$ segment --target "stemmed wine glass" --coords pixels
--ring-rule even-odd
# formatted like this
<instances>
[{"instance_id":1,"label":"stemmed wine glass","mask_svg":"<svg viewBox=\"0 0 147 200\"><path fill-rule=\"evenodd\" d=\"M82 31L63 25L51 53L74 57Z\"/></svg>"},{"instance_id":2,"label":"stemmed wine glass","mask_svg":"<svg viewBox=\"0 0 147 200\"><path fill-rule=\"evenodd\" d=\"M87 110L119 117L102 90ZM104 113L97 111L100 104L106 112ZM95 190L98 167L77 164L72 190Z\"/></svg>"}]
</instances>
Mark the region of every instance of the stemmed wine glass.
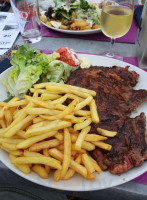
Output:
<instances>
[{"instance_id":1,"label":"stemmed wine glass","mask_svg":"<svg viewBox=\"0 0 147 200\"><path fill-rule=\"evenodd\" d=\"M104 0L103 3L102 11L101 16L101 29L104 34L105 35L111 38L111 47L108 53L106 53L106 56L110 57L114 57L113 46L115 42L115 39L123 36L128 32L132 24L133 17L134 1L135 0L124 0L126 1L118 0L114 0L112 1L108 0Z\"/></svg>"}]
</instances>

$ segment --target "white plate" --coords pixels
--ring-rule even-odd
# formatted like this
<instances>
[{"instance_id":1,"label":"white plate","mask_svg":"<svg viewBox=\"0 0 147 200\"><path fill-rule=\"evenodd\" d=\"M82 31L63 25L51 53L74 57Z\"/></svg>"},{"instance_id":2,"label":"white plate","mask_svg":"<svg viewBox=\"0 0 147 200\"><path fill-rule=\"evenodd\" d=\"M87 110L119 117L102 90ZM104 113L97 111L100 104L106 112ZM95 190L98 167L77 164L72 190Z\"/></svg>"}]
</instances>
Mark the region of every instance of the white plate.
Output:
<instances>
[{"instance_id":1,"label":"white plate","mask_svg":"<svg viewBox=\"0 0 147 200\"><path fill-rule=\"evenodd\" d=\"M74 176L71 180L65 181L54 182L53 179L53 175L49 175L49 179L45 180L42 179L34 173L32 171L30 175L26 175L21 172L11 164L8 158L8 154L2 150L0 150L0 158L3 163L11 170L17 174L35 183L45 186L62 190L79 191L88 191L104 189L122 184L129 181L146 172L147 168L147 161L141 166L140 167L136 167L132 169L127 172L120 175L121 176L115 175L113 175L108 172L102 172L100 175L96 174L96 179L93 181L88 180L83 178L79 175ZM106 66L110 66L117 65L123 67L127 66L128 64L124 62L113 59L100 56L92 55L79 54L79 58L85 56L91 60L92 65ZM140 69L134 66L129 64L130 65L130 70L134 70L135 71L140 75L139 79L139 83L137 84L136 89L147 89L147 85L146 83L147 77L147 73ZM0 75L0 86L1 90L0 95L0 101L3 101L6 97L6 90L2 83L2 79L6 76L9 71L9 69L8 69ZM145 112L145 113L147 117L147 103L143 103L137 110L137 114L136 112L133 117L141 112Z\"/></svg>"},{"instance_id":2,"label":"white plate","mask_svg":"<svg viewBox=\"0 0 147 200\"><path fill-rule=\"evenodd\" d=\"M43 22L41 21L42 24L47 27L55 31L57 31L63 33L69 34L80 35L85 35L97 33L101 32L101 31L100 27L99 29L83 30L79 31L73 30L67 30L56 28L49 26Z\"/></svg>"}]
</instances>

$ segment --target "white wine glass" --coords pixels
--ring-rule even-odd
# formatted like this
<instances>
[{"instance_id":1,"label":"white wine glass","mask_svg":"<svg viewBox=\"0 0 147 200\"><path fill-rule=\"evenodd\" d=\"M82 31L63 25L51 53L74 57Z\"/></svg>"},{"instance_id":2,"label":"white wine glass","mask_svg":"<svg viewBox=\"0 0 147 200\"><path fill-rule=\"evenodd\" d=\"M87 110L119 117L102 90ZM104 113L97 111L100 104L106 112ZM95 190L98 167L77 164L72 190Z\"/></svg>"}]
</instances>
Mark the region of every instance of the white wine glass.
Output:
<instances>
[{"instance_id":1,"label":"white wine glass","mask_svg":"<svg viewBox=\"0 0 147 200\"><path fill-rule=\"evenodd\" d=\"M124 0L126 1L116 0L111 1L109 0L104 0L103 3L102 11L101 16L101 29L105 36L112 38L111 39L111 45L110 49L108 53L106 53L106 56L111 57L115 57L115 55L113 51L113 47L115 42L115 39L123 36L128 32L132 24L134 7L134 0Z\"/></svg>"}]
</instances>

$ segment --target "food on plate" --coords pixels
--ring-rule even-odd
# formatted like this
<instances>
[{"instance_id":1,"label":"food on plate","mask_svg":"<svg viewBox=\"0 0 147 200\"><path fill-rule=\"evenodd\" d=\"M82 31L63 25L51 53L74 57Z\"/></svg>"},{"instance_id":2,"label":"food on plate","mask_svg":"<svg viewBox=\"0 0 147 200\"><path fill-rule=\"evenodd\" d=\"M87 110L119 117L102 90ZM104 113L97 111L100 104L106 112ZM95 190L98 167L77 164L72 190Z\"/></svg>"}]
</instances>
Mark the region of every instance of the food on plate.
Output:
<instances>
[{"instance_id":1,"label":"food on plate","mask_svg":"<svg viewBox=\"0 0 147 200\"><path fill-rule=\"evenodd\" d=\"M105 136L110 137L106 141L106 145L101 144L104 142L92 142L97 147L91 153L92 157L96 160L102 169L103 170L108 170L114 174L120 174L127 171L133 167L141 165L147 158L147 144L146 140L147 136L145 135L146 127L146 118L144 113L142 113L138 116L134 118L130 118L131 113L136 110L139 105L147 101L147 90L139 89L141 90L135 90L133 87L137 84L139 76L135 71L128 71L129 67L124 68L116 66L110 67L102 67L94 66L87 69L78 69L72 73L67 83L71 85L76 86L82 87L96 91L96 95L94 98L96 103L99 116L100 123L96 124L92 123L90 133L95 133L97 132ZM105 151L109 149L111 151ZM115 135L117 131L117 135Z\"/></svg>"},{"instance_id":2,"label":"food on plate","mask_svg":"<svg viewBox=\"0 0 147 200\"><path fill-rule=\"evenodd\" d=\"M93 158L97 161L102 169L103 170L109 170L111 173L116 174L120 174L127 171L132 168L138 166L142 165L145 160L147 160L147 145L145 140L146 136L145 137L146 127L146 118L144 113L141 113L140 115L134 118L129 118L116 120L116 121L113 120L109 122L104 121L99 124L99 127L109 130L113 130L117 131L117 135L113 138L109 138L106 142L107 143L111 145L112 145L112 151L109 153L98 148L93 151L92 154Z\"/></svg>"},{"instance_id":3,"label":"food on plate","mask_svg":"<svg viewBox=\"0 0 147 200\"><path fill-rule=\"evenodd\" d=\"M46 54L42 53L39 51L29 47L28 45L22 45L24 46L20 46L16 52L12 53L12 58L10 62L14 67L10 70L10 74L9 72L7 79L4 79L3 82L7 89L8 97L18 96L22 97L23 95L27 93L28 89L31 88L32 85L37 82L49 82L47 81L58 82L63 83L67 81L67 80L70 75L70 73L76 69L76 67L72 67L73 65L79 67L80 63L78 59L73 59L76 58L76 55L72 49L68 48L66 49L70 49L70 52L64 52L64 56L66 56L67 60L63 59L63 55L60 50L61 56L61 60L60 58L60 54L56 52L54 52L51 54Z\"/></svg>"},{"instance_id":4,"label":"food on plate","mask_svg":"<svg viewBox=\"0 0 147 200\"><path fill-rule=\"evenodd\" d=\"M60 54L60 60L72 66L77 66L81 63L80 62L76 54L72 49L68 47L63 47L65 48L59 48L56 52Z\"/></svg>"},{"instance_id":5,"label":"food on plate","mask_svg":"<svg viewBox=\"0 0 147 200\"><path fill-rule=\"evenodd\" d=\"M40 17L41 21L45 23L50 26L54 27L58 29L71 30L87 30L96 29L100 28L100 20L101 10L99 6L99 4L93 3L92 2L90 3L85 0L76 0L72 1L72 3L68 4L64 1L62 0L54 0L54 7L50 6L47 11L43 11L40 13Z\"/></svg>"},{"instance_id":6,"label":"food on plate","mask_svg":"<svg viewBox=\"0 0 147 200\"><path fill-rule=\"evenodd\" d=\"M97 127L97 132L102 135L108 137L112 137L116 136L117 132L115 131L109 131L104 129L98 128Z\"/></svg>"},{"instance_id":7,"label":"food on plate","mask_svg":"<svg viewBox=\"0 0 147 200\"><path fill-rule=\"evenodd\" d=\"M19 97L15 96L8 103L0 101L0 148L10 154L10 160L18 169L27 174L32 170L43 178L47 178L50 171L54 170L54 180L68 180L77 172L87 179L92 180L96 179L93 171L109 170L112 174L120 174L127 171L133 167L141 165L147 158L147 146L145 133L146 129L146 120L144 112L134 118L130 118L131 113L141 104L147 101L147 91L143 89L137 90L134 89L138 81L139 75L134 71L129 71L129 67L123 68L118 66L108 67L104 67L92 66L88 69L87 65L82 69L81 61L73 50L68 47L60 48L52 54L47 55L23 45L18 51L14 52L11 63L16 66L10 72L4 83L11 95L19 94ZM21 88L23 81L25 88ZM24 76L23 73L26 75L29 71L29 76ZM36 73L32 72L33 66ZM26 82L29 83L26 88ZM21 95L24 99L20 99Z\"/></svg>"},{"instance_id":8,"label":"food on plate","mask_svg":"<svg viewBox=\"0 0 147 200\"><path fill-rule=\"evenodd\" d=\"M110 119L114 119L116 120L120 118L125 118L128 116L130 116L131 112L135 110L139 105L146 101L147 101L147 91L142 89L140 90L136 90L133 88L137 83L139 76L135 71L130 71L129 72L128 67L124 68L116 66L110 67L103 67L93 66L88 69L78 69L72 73L67 83L71 85L82 87L96 91L97 96L96 94L95 100L98 110L100 121L102 121Z\"/></svg>"},{"instance_id":9,"label":"food on plate","mask_svg":"<svg viewBox=\"0 0 147 200\"><path fill-rule=\"evenodd\" d=\"M74 86L52 82L36 84L30 90L30 96L24 94L24 100L17 97L15 97L6 103L0 102L1 115L0 116L0 148L9 153L9 156L11 163L24 173L29 174L31 170L39 175L42 179L47 179L50 171L54 170L54 180L57 181L70 179L74 174L76 172L80 174L84 177L90 180L94 180L95 178L94 172L100 173L101 169L99 166L87 153L95 149L98 145L105 150L110 151L112 147L111 145L104 142L107 138L107 137L95 134L89 134L91 130L91 123L99 123L99 118L94 98L96 96L96 92L91 90ZM53 93L55 95L53 99L48 97L50 94L52 98ZM89 110L84 110L85 107ZM85 113L83 118L83 112Z\"/></svg>"}]
</instances>

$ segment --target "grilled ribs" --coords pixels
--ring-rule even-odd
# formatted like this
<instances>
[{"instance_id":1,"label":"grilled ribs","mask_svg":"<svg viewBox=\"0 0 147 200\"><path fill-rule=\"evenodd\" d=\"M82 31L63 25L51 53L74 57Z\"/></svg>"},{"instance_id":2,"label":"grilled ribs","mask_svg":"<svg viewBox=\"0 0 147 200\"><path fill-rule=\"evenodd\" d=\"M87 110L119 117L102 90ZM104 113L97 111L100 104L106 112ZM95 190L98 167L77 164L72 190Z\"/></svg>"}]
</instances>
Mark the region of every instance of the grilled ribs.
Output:
<instances>
[{"instance_id":1,"label":"grilled ribs","mask_svg":"<svg viewBox=\"0 0 147 200\"><path fill-rule=\"evenodd\" d=\"M96 128L99 127L103 128L107 130L114 130L118 132L117 136L113 138L109 138L106 142L112 145L112 150L108 152L97 147L91 154L99 164L103 170L108 170L114 174L119 174L124 172L132 168L132 167L141 165L147 158L147 145L145 139L146 121L145 114L141 113L140 115L135 118L129 118L130 114L141 104L147 100L147 90L134 90L133 88L137 83L139 75L136 72L128 70L129 66L125 68L114 66L112 68L106 67L102 67L94 66L88 69L79 69L73 72L72 73L67 83L68 84L74 85L85 88L94 90L96 91L96 95L95 99L97 106L100 119L100 123L96 124L93 123L91 129L91 133L96 133Z\"/></svg>"}]
</instances>

